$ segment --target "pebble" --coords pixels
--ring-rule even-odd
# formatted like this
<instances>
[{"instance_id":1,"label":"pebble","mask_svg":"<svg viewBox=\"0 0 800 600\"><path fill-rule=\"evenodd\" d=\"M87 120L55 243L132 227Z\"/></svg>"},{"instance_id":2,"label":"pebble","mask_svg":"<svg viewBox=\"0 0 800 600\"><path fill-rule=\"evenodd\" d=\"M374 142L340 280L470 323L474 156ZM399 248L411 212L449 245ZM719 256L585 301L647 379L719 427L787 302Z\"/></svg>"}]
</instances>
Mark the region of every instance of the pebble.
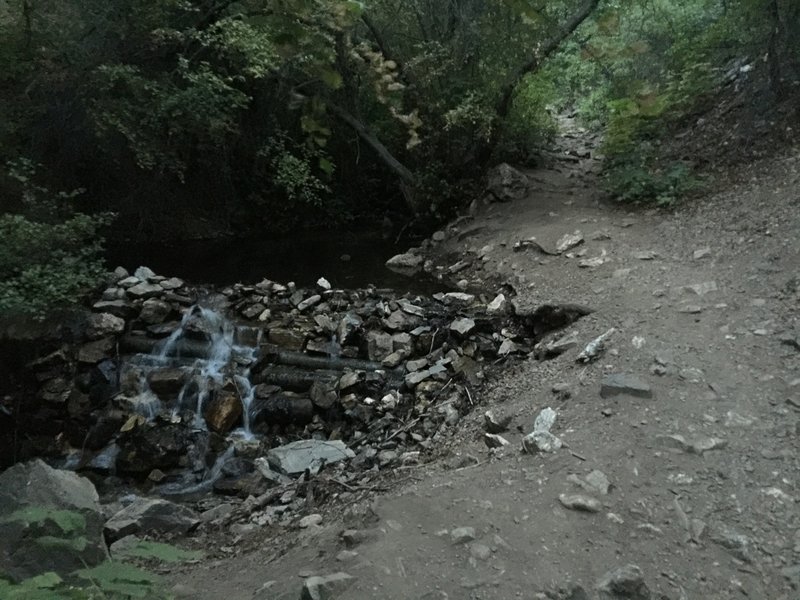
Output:
<instances>
[{"instance_id":1,"label":"pebble","mask_svg":"<svg viewBox=\"0 0 800 600\"><path fill-rule=\"evenodd\" d=\"M602 598L615 599L623 598L631 600L651 600L651 594L649 589L645 582L642 570L637 565L629 564L608 572L601 578L596 587Z\"/></svg>"},{"instance_id":2,"label":"pebble","mask_svg":"<svg viewBox=\"0 0 800 600\"><path fill-rule=\"evenodd\" d=\"M454 529L450 533L450 537L453 544L464 544L476 540L476 530L472 527L459 527Z\"/></svg>"},{"instance_id":3,"label":"pebble","mask_svg":"<svg viewBox=\"0 0 800 600\"><path fill-rule=\"evenodd\" d=\"M304 529L311 527L316 527L320 526L323 520L322 515L318 514L311 514L302 518L298 523L299 527Z\"/></svg>"}]
</instances>

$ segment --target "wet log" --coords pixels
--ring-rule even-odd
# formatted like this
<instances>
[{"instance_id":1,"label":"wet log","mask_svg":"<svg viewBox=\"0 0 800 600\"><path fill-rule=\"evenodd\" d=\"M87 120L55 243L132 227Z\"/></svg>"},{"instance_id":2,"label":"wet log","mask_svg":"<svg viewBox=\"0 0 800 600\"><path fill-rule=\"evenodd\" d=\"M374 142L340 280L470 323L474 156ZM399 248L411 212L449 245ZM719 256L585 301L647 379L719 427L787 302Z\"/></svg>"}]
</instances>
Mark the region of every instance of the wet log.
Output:
<instances>
[{"instance_id":1,"label":"wet log","mask_svg":"<svg viewBox=\"0 0 800 600\"><path fill-rule=\"evenodd\" d=\"M278 425L282 426L291 425L305 425L313 421L314 409L312 401L308 398L278 394L257 402L254 407L255 418L256 422L263 422L269 425Z\"/></svg>"},{"instance_id":2,"label":"wet log","mask_svg":"<svg viewBox=\"0 0 800 600\"><path fill-rule=\"evenodd\" d=\"M120 351L124 354L151 354L155 351L157 346L162 340L142 336L132 335L124 335L120 341ZM210 344L206 341L183 338L176 342L174 349L169 353L169 357L196 358L206 357L208 355Z\"/></svg>"},{"instance_id":3,"label":"wet log","mask_svg":"<svg viewBox=\"0 0 800 600\"><path fill-rule=\"evenodd\" d=\"M303 392L309 390L312 384L317 381L325 381L336 382L342 374L338 372L323 370L313 371L282 365L268 365L257 373L254 379L254 383L259 384L265 383L275 385L288 390Z\"/></svg>"},{"instance_id":4,"label":"wet log","mask_svg":"<svg viewBox=\"0 0 800 600\"><path fill-rule=\"evenodd\" d=\"M299 352L288 351L275 348L261 348L264 353L263 362L281 365L298 367L310 370L327 370L331 371L358 370L369 371L386 370L381 363L373 361L347 358L309 355Z\"/></svg>"}]
</instances>

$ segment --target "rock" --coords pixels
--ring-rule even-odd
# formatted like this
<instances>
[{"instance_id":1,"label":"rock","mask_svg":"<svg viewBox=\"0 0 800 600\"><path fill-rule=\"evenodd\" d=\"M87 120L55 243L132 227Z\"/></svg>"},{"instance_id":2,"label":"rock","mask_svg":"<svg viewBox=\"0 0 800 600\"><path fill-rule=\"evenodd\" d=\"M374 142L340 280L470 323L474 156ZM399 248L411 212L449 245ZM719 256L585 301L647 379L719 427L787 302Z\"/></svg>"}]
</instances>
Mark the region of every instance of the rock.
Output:
<instances>
[{"instance_id":1,"label":"rock","mask_svg":"<svg viewBox=\"0 0 800 600\"><path fill-rule=\"evenodd\" d=\"M305 334L291 329L279 328L274 328L268 330L268 338L269 342L275 345L288 350L297 351L302 350L305 343Z\"/></svg>"},{"instance_id":2,"label":"rock","mask_svg":"<svg viewBox=\"0 0 800 600\"><path fill-rule=\"evenodd\" d=\"M493 316L498 316L502 315L506 313L508 309L508 303L506 298L504 294L498 294L495 298L487 307L487 314Z\"/></svg>"},{"instance_id":3,"label":"rock","mask_svg":"<svg viewBox=\"0 0 800 600\"><path fill-rule=\"evenodd\" d=\"M127 294L137 299L142 299L151 298L159 295L164 292L163 288L159 285L142 282L131 287L126 290Z\"/></svg>"},{"instance_id":4,"label":"rock","mask_svg":"<svg viewBox=\"0 0 800 600\"><path fill-rule=\"evenodd\" d=\"M316 283L319 288L324 291L328 291L332 289L332 285L331 284L326 278L322 277L320 277L317 281Z\"/></svg>"},{"instance_id":5,"label":"rock","mask_svg":"<svg viewBox=\"0 0 800 600\"><path fill-rule=\"evenodd\" d=\"M338 395L335 388L335 384L323 381L315 381L308 392L315 407L325 410L329 409L337 403L338 399Z\"/></svg>"},{"instance_id":6,"label":"rock","mask_svg":"<svg viewBox=\"0 0 800 600\"><path fill-rule=\"evenodd\" d=\"M453 529L450 533L450 538L453 544L464 544L476 540L476 530L472 527L460 527Z\"/></svg>"},{"instance_id":7,"label":"rock","mask_svg":"<svg viewBox=\"0 0 800 600\"><path fill-rule=\"evenodd\" d=\"M393 340L391 335L385 332L372 330L366 334L368 358L373 361L381 361L393 352Z\"/></svg>"},{"instance_id":8,"label":"rock","mask_svg":"<svg viewBox=\"0 0 800 600\"><path fill-rule=\"evenodd\" d=\"M363 326L363 320L356 313L348 312L343 316L338 325L337 330L337 337L340 344L345 345L350 345L358 342L358 336L360 333Z\"/></svg>"},{"instance_id":9,"label":"rock","mask_svg":"<svg viewBox=\"0 0 800 600\"><path fill-rule=\"evenodd\" d=\"M688 285L683 288L685 291L693 293L699 296L703 296L709 293L717 291L718 287L715 281L708 281L696 284Z\"/></svg>"},{"instance_id":10,"label":"rock","mask_svg":"<svg viewBox=\"0 0 800 600\"><path fill-rule=\"evenodd\" d=\"M458 334L463 337L467 336L475 327L476 325L475 321L469 318L460 318L453 321L450 325L450 330Z\"/></svg>"},{"instance_id":11,"label":"rock","mask_svg":"<svg viewBox=\"0 0 800 600\"><path fill-rule=\"evenodd\" d=\"M144 476L156 468L165 471L177 467L185 456L190 442L191 432L177 424L167 423L156 426L148 424L123 432L117 442L120 448L120 453L117 459L117 468L120 473L138 474Z\"/></svg>"},{"instance_id":12,"label":"rock","mask_svg":"<svg viewBox=\"0 0 800 600\"><path fill-rule=\"evenodd\" d=\"M100 363L111 356L116 345L113 338L107 338L83 344L78 351L78 362L88 365Z\"/></svg>"},{"instance_id":13,"label":"rock","mask_svg":"<svg viewBox=\"0 0 800 600\"><path fill-rule=\"evenodd\" d=\"M583 512L596 513L600 511L602 507L601 503L592 497L580 494L561 494L559 497L559 502L565 507L569 509Z\"/></svg>"},{"instance_id":14,"label":"rock","mask_svg":"<svg viewBox=\"0 0 800 600\"><path fill-rule=\"evenodd\" d=\"M216 493L229 496L236 496L245 499L251 496L257 497L266 492L270 488L277 484L276 483L264 477L260 470L259 470L221 478L214 482L213 488Z\"/></svg>"},{"instance_id":15,"label":"rock","mask_svg":"<svg viewBox=\"0 0 800 600\"><path fill-rule=\"evenodd\" d=\"M219 390L205 408L204 413L204 417L207 424L213 431L223 434L229 432L242 419L243 411L242 403L236 393L232 391L223 390Z\"/></svg>"},{"instance_id":16,"label":"rock","mask_svg":"<svg viewBox=\"0 0 800 600\"><path fill-rule=\"evenodd\" d=\"M392 256L386 263L387 267L393 270L402 272L413 273L420 270L424 259L423 257L410 251L409 252Z\"/></svg>"},{"instance_id":17,"label":"rock","mask_svg":"<svg viewBox=\"0 0 800 600\"><path fill-rule=\"evenodd\" d=\"M503 417L497 417L492 410L484 412L484 427L487 432L491 434L498 434L507 431L512 419L511 414Z\"/></svg>"},{"instance_id":18,"label":"rock","mask_svg":"<svg viewBox=\"0 0 800 600\"><path fill-rule=\"evenodd\" d=\"M556 451L562 447L562 441L550 432L550 430L554 424L556 419L556 413L552 408L548 407L540 412L535 421L533 432L524 437L522 443L523 451L530 454L541 452L552 452Z\"/></svg>"},{"instance_id":19,"label":"rock","mask_svg":"<svg viewBox=\"0 0 800 600\"><path fill-rule=\"evenodd\" d=\"M103 520L97 492L90 481L71 472L54 469L38 459L33 461L14 465L0 475L0 547L0 573L14 581L19 581L50 571L63 575L86 566L93 566L107 559L108 555L102 534ZM81 548L74 547L71 542L82 537L86 544ZM39 543L44 539L52 540L52 544Z\"/></svg>"},{"instance_id":20,"label":"rock","mask_svg":"<svg viewBox=\"0 0 800 600\"><path fill-rule=\"evenodd\" d=\"M506 439L499 435L490 433L484 433L484 441L488 448L497 448L504 447L509 445L509 443Z\"/></svg>"},{"instance_id":21,"label":"rock","mask_svg":"<svg viewBox=\"0 0 800 600\"><path fill-rule=\"evenodd\" d=\"M484 544L476 543L472 543L470 546L470 553L473 558L484 561L488 560L491 556L492 552L490 547Z\"/></svg>"},{"instance_id":22,"label":"rock","mask_svg":"<svg viewBox=\"0 0 800 600\"><path fill-rule=\"evenodd\" d=\"M608 339L616 332L616 328L611 328L601 335L597 337L590 342L586 346L576 358L576 361L585 363L593 361L601 355L605 349Z\"/></svg>"},{"instance_id":23,"label":"rock","mask_svg":"<svg viewBox=\"0 0 800 600\"><path fill-rule=\"evenodd\" d=\"M588 492L603 495L607 495L611 486L607 476L602 471L596 470L592 470L589 474L582 478L572 474L567 477L568 481L579 486Z\"/></svg>"},{"instance_id":24,"label":"rock","mask_svg":"<svg viewBox=\"0 0 800 600\"><path fill-rule=\"evenodd\" d=\"M142 282L134 276L127 276L117 281L118 286L126 289L134 286Z\"/></svg>"},{"instance_id":25,"label":"rock","mask_svg":"<svg viewBox=\"0 0 800 600\"><path fill-rule=\"evenodd\" d=\"M745 562L752 562L751 550L752 542L748 537L729 527L723 524L713 524L710 528L709 535L709 539L714 543L722 547L731 553L735 557Z\"/></svg>"},{"instance_id":26,"label":"rock","mask_svg":"<svg viewBox=\"0 0 800 600\"><path fill-rule=\"evenodd\" d=\"M185 286L184 281L175 277L173 277L159 282L159 284L164 290L169 291L174 291Z\"/></svg>"},{"instance_id":27,"label":"rock","mask_svg":"<svg viewBox=\"0 0 800 600\"><path fill-rule=\"evenodd\" d=\"M406 355L410 355L413 350L414 344L412 336L407 333L404 332L400 333L392 334L393 353L403 353Z\"/></svg>"},{"instance_id":28,"label":"rock","mask_svg":"<svg viewBox=\"0 0 800 600\"><path fill-rule=\"evenodd\" d=\"M323 464L330 464L350 459L355 457L355 453L339 440L329 441L311 440L298 441L269 450L267 457L270 466L282 473L292 476L300 475L307 469L317 469Z\"/></svg>"},{"instance_id":29,"label":"rock","mask_svg":"<svg viewBox=\"0 0 800 600\"><path fill-rule=\"evenodd\" d=\"M113 542L128 535L145 534L156 532L185 534L195 528L200 522L193 510L184 506L160 499L137 498L134 502L122 509L106 522L104 530L107 541Z\"/></svg>"},{"instance_id":30,"label":"rock","mask_svg":"<svg viewBox=\"0 0 800 600\"><path fill-rule=\"evenodd\" d=\"M161 397L166 397L177 396L185 384L188 378L188 373L182 369L178 368L165 368L157 370L151 372L148 377L148 384L153 393Z\"/></svg>"},{"instance_id":31,"label":"rock","mask_svg":"<svg viewBox=\"0 0 800 600\"><path fill-rule=\"evenodd\" d=\"M312 296L304 300L297 305L297 309L301 312L305 311L305 310L318 304L321 302L322 298L320 295L312 295Z\"/></svg>"},{"instance_id":32,"label":"rock","mask_svg":"<svg viewBox=\"0 0 800 600\"><path fill-rule=\"evenodd\" d=\"M300 600L334 600L350 587L356 578L344 572L341 572L321 577L317 576L309 577L304 581L302 590Z\"/></svg>"},{"instance_id":33,"label":"rock","mask_svg":"<svg viewBox=\"0 0 800 600\"><path fill-rule=\"evenodd\" d=\"M123 333L125 329L125 320L110 313L92 313L87 320L87 328L86 333L88 338L92 340L98 340L105 337Z\"/></svg>"},{"instance_id":34,"label":"rock","mask_svg":"<svg viewBox=\"0 0 800 600\"><path fill-rule=\"evenodd\" d=\"M244 307L241 311L242 316L246 319L251 320L258 318L268 309L261 303L257 303Z\"/></svg>"},{"instance_id":35,"label":"rock","mask_svg":"<svg viewBox=\"0 0 800 600\"><path fill-rule=\"evenodd\" d=\"M693 260L699 260L705 258L711 255L711 251L710 247L705 247L697 249L693 253Z\"/></svg>"},{"instance_id":36,"label":"rock","mask_svg":"<svg viewBox=\"0 0 800 600\"><path fill-rule=\"evenodd\" d=\"M404 381L406 385L411 388L415 387L427 379L431 377L431 371L427 369L423 370L416 371L406 374Z\"/></svg>"},{"instance_id":37,"label":"rock","mask_svg":"<svg viewBox=\"0 0 800 600\"><path fill-rule=\"evenodd\" d=\"M358 552L350 550L343 550L336 554L336 560L340 562L349 562L355 560L359 556Z\"/></svg>"},{"instance_id":38,"label":"rock","mask_svg":"<svg viewBox=\"0 0 800 600\"><path fill-rule=\"evenodd\" d=\"M130 318L135 314L136 310L131 304L121 299L96 302L92 307L94 311L108 313L121 318L126 319Z\"/></svg>"},{"instance_id":39,"label":"rock","mask_svg":"<svg viewBox=\"0 0 800 600\"><path fill-rule=\"evenodd\" d=\"M573 333L566 335L554 340L540 342L535 346L534 351L535 356L540 359L552 358L561 355L569 350L577 347L579 343L577 333Z\"/></svg>"},{"instance_id":40,"label":"rock","mask_svg":"<svg viewBox=\"0 0 800 600\"><path fill-rule=\"evenodd\" d=\"M488 175L487 192L495 201L502 202L507 202L523 198L528 193L529 181L526 175L515 169L506 163L501 163L489 171Z\"/></svg>"},{"instance_id":41,"label":"rock","mask_svg":"<svg viewBox=\"0 0 800 600\"><path fill-rule=\"evenodd\" d=\"M640 251L634 252L633 257L638 260L647 261L655 260L658 255L655 251L649 250L647 251Z\"/></svg>"},{"instance_id":42,"label":"rock","mask_svg":"<svg viewBox=\"0 0 800 600\"><path fill-rule=\"evenodd\" d=\"M138 318L143 322L149 325L157 325L163 323L173 310L170 305L163 301L155 298L150 298L143 303L141 311Z\"/></svg>"},{"instance_id":43,"label":"rock","mask_svg":"<svg viewBox=\"0 0 800 600\"><path fill-rule=\"evenodd\" d=\"M519 351L518 345L509 339L504 339L497 351L499 356L508 356L508 355Z\"/></svg>"},{"instance_id":44,"label":"rock","mask_svg":"<svg viewBox=\"0 0 800 600\"><path fill-rule=\"evenodd\" d=\"M445 294L444 293L443 302L447 305L454 305L467 306L471 304L475 301L475 295L462 292L450 292Z\"/></svg>"},{"instance_id":45,"label":"rock","mask_svg":"<svg viewBox=\"0 0 800 600\"><path fill-rule=\"evenodd\" d=\"M656 437L669 447L680 450L687 453L701 455L706 452L723 448L727 446L727 441L721 438L709 437L701 437L692 441L688 441L684 436L677 434L672 435L663 435Z\"/></svg>"},{"instance_id":46,"label":"rock","mask_svg":"<svg viewBox=\"0 0 800 600\"><path fill-rule=\"evenodd\" d=\"M145 266L139 266L132 275L141 281L147 281L157 276L152 270Z\"/></svg>"},{"instance_id":47,"label":"rock","mask_svg":"<svg viewBox=\"0 0 800 600\"><path fill-rule=\"evenodd\" d=\"M596 588L600 594L602 599L615 600L621 599L638 600L651 600L651 594L644 580L642 570L636 565L630 564L607 572L597 584Z\"/></svg>"},{"instance_id":48,"label":"rock","mask_svg":"<svg viewBox=\"0 0 800 600\"><path fill-rule=\"evenodd\" d=\"M293 425L304 425L309 423L313 420L314 414L314 407L313 403L310 399L287 394L275 394L259 405L260 409L258 416L259 421L282 426Z\"/></svg>"},{"instance_id":49,"label":"rock","mask_svg":"<svg viewBox=\"0 0 800 600\"><path fill-rule=\"evenodd\" d=\"M321 514L311 514L299 519L298 526L303 529L320 526L323 521L323 518Z\"/></svg>"},{"instance_id":50,"label":"rock","mask_svg":"<svg viewBox=\"0 0 800 600\"><path fill-rule=\"evenodd\" d=\"M584 237L580 231L576 231L571 234L566 234L559 239L556 245L556 251L559 253L564 253L571 249L580 245L584 242Z\"/></svg>"},{"instance_id":51,"label":"rock","mask_svg":"<svg viewBox=\"0 0 800 600\"><path fill-rule=\"evenodd\" d=\"M633 375L619 373L607 375L603 378L601 388L600 394L602 398L608 398L625 395L641 398L652 398L653 394L649 385L638 377Z\"/></svg>"}]
</instances>

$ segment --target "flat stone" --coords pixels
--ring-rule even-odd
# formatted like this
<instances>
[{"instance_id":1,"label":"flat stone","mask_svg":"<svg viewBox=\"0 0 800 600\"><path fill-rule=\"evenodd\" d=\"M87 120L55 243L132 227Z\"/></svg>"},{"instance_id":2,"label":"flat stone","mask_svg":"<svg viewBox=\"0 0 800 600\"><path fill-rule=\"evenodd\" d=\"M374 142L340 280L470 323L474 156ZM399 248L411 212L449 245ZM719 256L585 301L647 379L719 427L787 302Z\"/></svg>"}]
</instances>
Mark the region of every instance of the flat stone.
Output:
<instances>
[{"instance_id":1,"label":"flat stone","mask_svg":"<svg viewBox=\"0 0 800 600\"><path fill-rule=\"evenodd\" d=\"M496 316L501 315L506 313L508 309L508 302L504 294L498 294L491 303L487 305L487 314L492 316Z\"/></svg>"},{"instance_id":2,"label":"flat stone","mask_svg":"<svg viewBox=\"0 0 800 600\"><path fill-rule=\"evenodd\" d=\"M711 255L711 251L710 247L703 247L698 249L693 252L693 260L699 260L705 258Z\"/></svg>"},{"instance_id":3,"label":"flat stone","mask_svg":"<svg viewBox=\"0 0 800 600\"><path fill-rule=\"evenodd\" d=\"M392 257L385 263L387 267L393 270L404 272L416 272L421 268L424 258L420 255L407 252L408 253L399 254Z\"/></svg>"},{"instance_id":4,"label":"flat stone","mask_svg":"<svg viewBox=\"0 0 800 600\"><path fill-rule=\"evenodd\" d=\"M650 386L637 376L628 374L611 374L605 376L602 381L600 394L602 398L609 398L624 395L642 398L652 398L653 394Z\"/></svg>"},{"instance_id":5,"label":"flat stone","mask_svg":"<svg viewBox=\"0 0 800 600\"><path fill-rule=\"evenodd\" d=\"M185 285L184 281L176 277L172 277L159 282L159 285L165 290L169 291L173 291L181 288Z\"/></svg>"},{"instance_id":6,"label":"flat stone","mask_svg":"<svg viewBox=\"0 0 800 600\"><path fill-rule=\"evenodd\" d=\"M727 447L727 441L723 439L714 437L701 437L694 440L687 440L684 436L677 434L671 435L661 435L656 438L660 440L667 446L687 453L701 455L709 451L721 449Z\"/></svg>"},{"instance_id":7,"label":"flat stone","mask_svg":"<svg viewBox=\"0 0 800 600\"><path fill-rule=\"evenodd\" d=\"M305 579L300 597L300 600L334 600L349 588L354 582L356 578L344 572L340 572L325 576L313 576Z\"/></svg>"},{"instance_id":8,"label":"flat stone","mask_svg":"<svg viewBox=\"0 0 800 600\"><path fill-rule=\"evenodd\" d=\"M126 319L130 318L137 310L128 302L122 299L115 299L117 300L102 301L96 302L92 307L94 311L108 313L121 318Z\"/></svg>"},{"instance_id":9,"label":"flat stone","mask_svg":"<svg viewBox=\"0 0 800 600\"><path fill-rule=\"evenodd\" d=\"M152 392L159 396L163 397L177 395L182 389L188 378L188 373L179 367L161 369L151 372L148 377L148 384Z\"/></svg>"},{"instance_id":10,"label":"flat stone","mask_svg":"<svg viewBox=\"0 0 800 600\"><path fill-rule=\"evenodd\" d=\"M561 494L559 497L559 502L565 507L569 509L582 512L597 513L603 508L599 501L592 497L580 494Z\"/></svg>"},{"instance_id":11,"label":"flat stone","mask_svg":"<svg viewBox=\"0 0 800 600\"><path fill-rule=\"evenodd\" d=\"M141 266L136 269L133 276L142 281L145 281L156 277L156 273L152 271L152 270L145 266Z\"/></svg>"},{"instance_id":12,"label":"flat stone","mask_svg":"<svg viewBox=\"0 0 800 600\"><path fill-rule=\"evenodd\" d=\"M701 296L717 291L718 289L717 283L714 281L707 281L699 283L688 285L683 288L685 291L693 293L696 295Z\"/></svg>"},{"instance_id":13,"label":"flat stone","mask_svg":"<svg viewBox=\"0 0 800 600\"><path fill-rule=\"evenodd\" d=\"M78 362L85 364L97 364L111 356L115 347L115 343L113 338L106 338L96 341L90 342L80 347L78 354Z\"/></svg>"},{"instance_id":14,"label":"flat stone","mask_svg":"<svg viewBox=\"0 0 800 600\"><path fill-rule=\"evenodd\" d=\"M474 320L467 318L461 318L453 321L450 325L450 330L462 336L466 336L475 328L476 324Z\"/></svg>"},{"instance_id":15,"label":"flat stone","mask_svg":"<svg viewBox=\"0 0 800 600\"><path fill-rule=\"evenodd\" d=\"M583 243L584 241L584 237L580 231L576 231L571 234L566 234L560 238L556 244L556 251L559 253L563 253Z\"/></svg>"},{"instance_id":16,"label":"flat stone","mask_svg":"<svg viewBox=\"0 0 800 600\"><path fill-rule=\"evenodd\" d=\"M445 294L443 300L445 304L450 305L468 305L472 304L475 300L475 295L462 292L450 292Z\"/></svg>"},{"instance_id":17,"label":"flat stone","mask_svg":"<svg viewBox=\"0 0 800 600\"><path fill-rule=\"evenodd\" d=\"M323 518L321 514L311 514L299 519L298 526L302 529L311 528L320 526L323 521Z\"/></svg>"},{"instance_id":18,"label":"flat stone","mask_svg":"<svg viewBox=\"0 0 800 600\"><path fill-rule=\"evenodd\" d=\"M394 351L392 335L383 331L371 330L366 335L368 358L373 361L382 361Z\"/></svg>"},{"instance_id":19,"label":"flat stone","mask_svg":"<svg viewBox=\"0 0 800 600\"><path fill-rule=\"evenodd\" d=\"M127 294L138 299L143 299L158 296L164 292L163 288L160 285L143 282L127 289Z\"/></svg>"},{"instance_id":20,"label":"flat stone","mask_svg":"<svg viewBox=\"0 0 800 600\"><path fill-rule=\"evenodd\" d=\"M315 469L324 464L331 464L354 458L356 454L340 440L327 441L315 440L301 440L269 450L267 459L271 467L284 474L294 476L304 473L306 469Z\"/></svg>"},{"instance_id":21,"label":"flat stone","mask_svg":"<svg viewBox=\"0 0 800 600\"><path fill-rule=\"evenodd\" d=\"M600 594L602 599L615 600L623 599L636 600L651 600L652 597L649 589L645 582L641 568L633 564L629 564L606 573L597 584L596 588Z\"/></svg>"}]
</instances>

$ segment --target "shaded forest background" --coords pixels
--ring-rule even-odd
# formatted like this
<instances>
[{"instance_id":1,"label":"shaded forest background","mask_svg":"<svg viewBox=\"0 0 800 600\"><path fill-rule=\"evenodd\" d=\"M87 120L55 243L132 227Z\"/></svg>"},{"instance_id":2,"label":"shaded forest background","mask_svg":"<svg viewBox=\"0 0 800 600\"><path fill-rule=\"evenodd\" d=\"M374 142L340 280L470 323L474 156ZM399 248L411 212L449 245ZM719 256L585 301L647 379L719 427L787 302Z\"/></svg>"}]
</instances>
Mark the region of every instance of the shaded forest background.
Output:
<instances>
[{"instance_id":1,"label":"shaded forest background","mask_svg":"<svg viewBox=\"0 0 800 600\"><path fill-rule=\"evenodd\" d=\"M739 160L751 157L743 147L793 139L800 71L800 4L791 0L375 0L5 0L0 3L0 185L0 313L43 315L77 300L102 277L102 238L168 241L273 234L299 227L375 227L384 220L426 226L451 216L477 196L485 168L500 162L533 163L555 131L555 114L574 110L586 127L603 132L607 190L620 200L670 205L704 184L703 172L721 151L715 144L701 145L704 115L722 106L741 129L736 146Z\"/></svg>"}]
</instances>

